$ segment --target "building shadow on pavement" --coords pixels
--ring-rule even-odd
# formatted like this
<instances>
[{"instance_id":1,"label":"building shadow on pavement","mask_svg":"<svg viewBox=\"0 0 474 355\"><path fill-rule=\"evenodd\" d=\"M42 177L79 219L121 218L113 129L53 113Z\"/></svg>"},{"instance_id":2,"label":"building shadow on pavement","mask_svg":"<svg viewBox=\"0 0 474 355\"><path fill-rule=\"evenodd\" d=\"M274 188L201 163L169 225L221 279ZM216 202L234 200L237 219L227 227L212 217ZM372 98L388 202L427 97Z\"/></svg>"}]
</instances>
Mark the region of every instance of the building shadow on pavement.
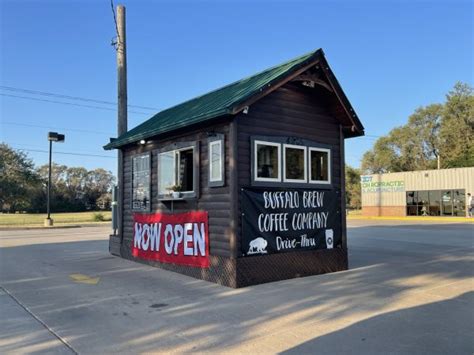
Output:
<instances>
[{"instance_id":1,"label":"building shadow on pavement","mask_svg":"<svg viewBox=\"0 0 474 355\"><path fill-rule=\"evenodd\" d=\"M409 354L474 354L474 341L472 337L474 333L474 323L472 306L474 302L474 292L467 292L455 298L377 315L355 323L342 329L324 334L282 352L282 354L382 354L390 353Z\"/></svg>"},{"instance_id":2,"label":"building shadow on pavement","mask_svg":"<svg viewBox=\"0 0 474 355\"><path fill-rule=\"evenodd\" d=\"M124 352L275 352L285 350L302 353L326 351L334 353L349 351L351 342L355 353L386 352L397 340L406 352L434 352L445 350L452 353L471 349L472 315L472 246L469 238L460 239L454 247L439 242L431 245L424 236L417 236L410 241L396 242L397 229L392 236L387 229L378 231L371 227L360 227L349 231L350 262L353 266L349 271L270 283L236 290L111 256L105 240L30 245L0 249L1 266L0 284L27 306L31 311L81 353ZM21 330L17 328L16 333L0 334L0 342L10 341L8 346L0 349L22 351ZM101 278L96 285L77 284L68 276L74 272Z\"/></svg>"}]
</instances>

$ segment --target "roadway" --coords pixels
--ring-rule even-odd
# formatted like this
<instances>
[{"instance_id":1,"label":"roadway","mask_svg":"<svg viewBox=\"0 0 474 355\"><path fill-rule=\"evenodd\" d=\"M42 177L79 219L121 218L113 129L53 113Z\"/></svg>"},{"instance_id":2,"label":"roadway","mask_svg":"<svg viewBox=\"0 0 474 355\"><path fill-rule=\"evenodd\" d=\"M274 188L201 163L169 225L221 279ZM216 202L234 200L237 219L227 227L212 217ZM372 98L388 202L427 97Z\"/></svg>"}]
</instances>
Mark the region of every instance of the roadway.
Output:
<instances>
[{"instance_id":1,"label":"roadway","mask_svg":"<svg viewBox=\"0 0 474 355\"><path fill-rule=\"evenodd\" d=\"M474 224L463 224L356 220L349 223L350 271L283 281L235 290L111 256L108 252L108 227L90 227L65 229L0 231L0 353L22 352L57 353L224 352L349 354L404 353L416 354L435 353L470 354L474 353L474 285L473 250Z\"/></svg>"}]
</instances>

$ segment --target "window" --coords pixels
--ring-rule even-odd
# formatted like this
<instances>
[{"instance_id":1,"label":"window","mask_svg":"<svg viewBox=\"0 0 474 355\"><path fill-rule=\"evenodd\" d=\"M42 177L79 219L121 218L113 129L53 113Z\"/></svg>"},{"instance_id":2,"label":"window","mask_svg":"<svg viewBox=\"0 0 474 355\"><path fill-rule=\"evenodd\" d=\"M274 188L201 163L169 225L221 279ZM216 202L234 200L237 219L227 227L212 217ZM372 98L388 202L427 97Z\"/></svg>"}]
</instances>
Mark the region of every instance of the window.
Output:
<instances>
[{"instance_id":1,"label":"window","mask_svg":"<svg viewBox=\"0 0 474 355\"><path fill-rule=\"evenodd\" d=\"M422 191L406 191L407 215L410 216L465 216L465 190L426 190Z\"/></svg>"},{"instance_id":2,"label":"window","mask_svg":"<svg viewBox=\"0 0 474 355\"><path fill-rule=\"evenodd\" d=\"M430 205L429 209L430 213L428 213L432 216L440 216L441 212L441 191L429 191L429 201Z\"/></svg>"},{"instance_id":3,"label":"window","mask_svg":"<svg viewBox=\"0 0 474 355\"><path fill-rule=\"evenodd\" d=\"M208 151L209 170L209 174L208 185L212 187L224 186L224 163L225 159L224 150L224 135L220 134L209 138Z\"/></svg>"},{"instance_id":4,"label":"window","mask_svg":"<svg viewBox=\"0 0 474 355\"><path fill-rule=\"evenodd\" d=\"M450 215L450 217L453 213L452 202L452 191L450 190L446 191L442 191L442 215Z\"/></svg>"},{"instance_id":5,"label":"window","mask_svg":"<svg viewBox=\"0 0 474 355\"><path fill-rule=\"evenodd\" d=\"M150 154L143 154L132 158L132 210L150 210Z\"/></svg>"},{"instance_id":6,"label":"window","mask_svg":"<svg viewBox=\"0 0 474 355\"><path fill-rule=\"evenodd\" d=\"M454 190L453 193L453 215L458 216L466 216L466 201L465 190Z\"/></svg>"},{"instance_id":7,"label":"window","mask_svg":"<svg viewBox=\"0 0 474 355\"><path fill-rule=\"evenodd\" d=\"M175 150L170 152L166 152L159 155L159 165L158 170L159 174L159 193L163 195L170 192L171 187L175 185L176 178L176 154Z\"/></svg>"},{"instance_id":8,"label":"window","mask_svg":"<svg viewBox=\"0 0 474 355\"><path fill-rule=\"evenodd\" d=\"M257 140L253 142L255 144L254 148L255 152L254 161L254 177L255 181L280 182L281 180L281 172L279 163L281 159L281 144L277 143L258 141Z\"/></svg>"},{"instance_id":9,"label":"window","mask_svg":"<svg viewBox=\"0 0 474 355\"><path fill-rule=\"evenodd\" d=\"M284 182L290 182L305 183L307 180L307 163L306 148L307 147L303 146L284 144L284 156L283 160L284 174Z\"/></svg>"},{"instance_id":10,"label":"window","mask_svg":"<svg viewBox=\"0 0 474 355\"><path fill-rule=\"evenodd\" d=\"M418 215L423 216L428 216L429 214L429 192L427 191L418 191Z\"/></svg>"},{"instance_id":11,"label":"window","mask_svg":"<svg viewBox=\"0 0 474 355\"><path fill-rule=\"evenodd\" d=\"M417 192L415 191L408 191L410 192L406 192L406 197L407 205L412 206L417 204Z\"/></svg>"},{"instance_id":12,"label":"window","mask_svg":"<svg viewBox=\"0 0 474 355\"><path fill-rule=\"evenodd\" d=\"M406 194L407 212L406 212L408 216L413 215L417 215L417 192L415 191L407 191Z\"/></svg>"},{"instance_id":13,"label":"window","mask_svg":"<svg viewBox=\"0 0 474 355\"><path fill-rule=\"evenodd\" d=\"M331 188L331 149L326 146L321 147L318 143L303 139L292 137L252 137L252 158L251 167L252 171L251 184L255 186L260 186L307 187L308 183L319 185L320 188Z\"/></svg>"},{"instance_id":14,"label":"window","mask_svg":"<svg viewBox=\"0 0 474 355\"><path fill-rule=\"evenodd\" d=\"M310 175L309 179L310 183L329 184L331 183L331 165L330 161L331 161L330 149L309 147L309 152Z\"/></svg>"},{"instance_id":15,"label":"window","mask_svg":"<svg viewBox=\"0 0 474 355\"><path fill-rule=\"evenodd\" d=\"M195 167L195 146L187 146L182 148L167 151L163 152L158 155L158 185L159 197L169 197L173 191L179 192L181 196L179 197L194 197L196 192L196 179L195 172L197 171L197 167Z\"/></svg>"}]
</instances>

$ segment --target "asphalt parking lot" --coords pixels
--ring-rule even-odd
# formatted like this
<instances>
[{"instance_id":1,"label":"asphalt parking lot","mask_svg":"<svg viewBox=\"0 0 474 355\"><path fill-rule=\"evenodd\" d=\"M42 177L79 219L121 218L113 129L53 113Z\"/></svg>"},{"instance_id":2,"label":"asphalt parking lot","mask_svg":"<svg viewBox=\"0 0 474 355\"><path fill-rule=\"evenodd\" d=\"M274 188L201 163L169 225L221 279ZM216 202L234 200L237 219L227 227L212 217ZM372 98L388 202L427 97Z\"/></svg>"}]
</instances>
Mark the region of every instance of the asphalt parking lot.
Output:
<instances>
[{"instance_id":1,"label":"asphalt parking lot","mask_svg":"<svg viewBox=\"0 0 474 355\"><path fill-rule=\"evenodd\" d=\"M284 281L235 290L113 257L108 252L108 229L104 227L45 230L0 231L0 352L96 353L183 352L325 353L369 354L382 353L432 353L472 354L474 350L474 279L473 254L474 224L377 222L351 221L349 231L350 271Z\"/></svg>"}]
</instances>

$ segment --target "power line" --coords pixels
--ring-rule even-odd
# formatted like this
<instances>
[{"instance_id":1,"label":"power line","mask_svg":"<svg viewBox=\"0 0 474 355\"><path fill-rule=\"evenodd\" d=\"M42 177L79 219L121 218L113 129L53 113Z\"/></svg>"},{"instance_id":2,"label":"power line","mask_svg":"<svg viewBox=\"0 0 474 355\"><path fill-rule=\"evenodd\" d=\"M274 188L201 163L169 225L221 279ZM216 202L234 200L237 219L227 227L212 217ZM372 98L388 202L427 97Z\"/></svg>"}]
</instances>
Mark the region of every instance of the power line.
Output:
<instances>
[{"instance_id":1,"label":"power line","mask_svg":"<svg viewBox=\"0 0 474 355\"><path fill-rule=\"evenodd\" d=\"M117 102L108 101L89 98L54 93L42 91L28 89L8 86L4 86L0 85L1 89L10 91L26 93L29 94L46 96L59 98L64 99L75 100L95 103L107 105L117 105ZM132 107L142 109L157 111L160 109L157 108L144 106L134 105L128 105L128 107Z\"/></svg>"},{"instance_id":2,"label":"power line","mask_svg":"<svg viewBox=\"0 0 474 355\"><path fill-rule=\"evenodd\" d=\"M367 136L362 136L358 137L354 137L357 139L367 140L374 141L378 140L378 138Z\"/></svg>"},{"instance_id":3,"label":"power line","mask_svg":"<svg viewBox=\"0 0 474 355\"><path fill-rule=\"evenodd\" d=\"M115 10L113 0L110 1L111 8L113 15L114 22L115 24L115 28L118 40L121 41L120 36L118 29L118 26L116 18Z\"/></svg>"},{"instance_id":4,"label":"power line","mask_svg":"<svg viewBox=\"0 0 474 355\"><path fill-rule=\"evenodd\" d=\"M19 123L15 122L3 121L2 124L18 126L30 127L37 128L42 128L55 130L72 131L72 132L89 133L94 134L107 135L111 137L115 136L109 132L101 131L96 131L80 129L72 128L39 125L26 123ZM373 141L379 139L377 138L381 138L381 136L369 135L364 135L366 136L355 137L358 139L365 139Z\"/></svg>"},{"instance_id":5,"label":"power line","mask_svg":"<svg viewBox=\"0 0 474 355\"><path fill-rule=\"evenodd\" d=\"M84 133L100 134L111 135L110 132L100 131L85 130L81 129L69 128L52 126L34 125L36 124L21 123L4 121L2 124L18 126L31 127L38 128L42 128L55 130L72 131Z\"/></svg>"},{"instance_id":6,"label":"power line","mask_svg":"<svg viewBox=\"0 0 474 355\"><path fill-rule=\"evenodd\" d=\"M39 145L23 143L19 143L15 142L16 147L17 146L26 147L30 147L24 149L40 148L40 149L45 147L45 145ZM74 149L74 152L85 153L97 154L97 150L90 150ZM20 149L19 147L18 149Z\"/></svg>"},{"instance_id":7,"label":"power line","mask_svg":"<svg viewBox=\"0 0 474 355\"><path fill-rule=\"evenodd\" d=\"M84 154L78 153L68 152L54 151L54 154L70 155L79 156L98 157L105 158L116 159L115 157L103 155L88 154ZM30 149L14 147L15 149L24 151L35 152L45 153L49 154L49 151L45 150Z\"/></svg>"},{"instance_id":8,"label":"power line","mask_svg":"<svg viewBox=\"0 0 474 355\"><path fill-rule=\"evenodd\" d=\"M62 127L37 125L33 124L24 123L8 122L2 122L2 124L18 126L30 127L39 128L51 129L56 130L71 131L84 133L101 134L110 135L111 133L110 132L100 131L96 131L79 129Z\"/></svg>"},{"instance_id":9,"label":"power line","mask_svg":"<svg viewBox=\"0 0 474 355\"><path fill-rule=\"evenodd\" d=\"M109 105L117 105L116 102L107 101L68 95L54 93L14 87L0 85L0 89L6 90L26 93L30 94L47 96L66 99L83 101L88 102L92 102L100 104ZM62 102L55 101L51 100L46 100L16 95L12 95L0 93L0 95L10 97L20 98L55 103L85 107L90 108L104 109L105 110L116 111L116 109L99 107L97 106L84 105ZM128 105L128 107L133 107L137 108L158 111L161 109L151 107L135 105ZM357 138L381 138L384 136L376 135L364 134L366 135ZM148 113L132 111L128 111L131 113L136 113L140 114L149 115ZM75 130L78 131L82 131L92 133L96 133L96 132L84 130ZM43 128L48 128L50 127L40 126ZM68 129L72 131L74 129ZM113 3L112 8L113 10Z\"/></svg>"},{"instance_id":10,"label":"power line","mask_svg":"<svg viewBox=\"0 0 474 355\"><path fill-rule=\"evenodd\" d=\"M30 97L0 93L1 96L17 98L25 99L29 100L45 102L59 104L74 106L84 107L89 108L105 110L110 111L116 111L116 109L109 108L96 106L79 104L50 100L43 99ZM132 113L146 115L151 115L148 113L133 111L129 111L127 112Z\"/></svg>"}]
</instances>

